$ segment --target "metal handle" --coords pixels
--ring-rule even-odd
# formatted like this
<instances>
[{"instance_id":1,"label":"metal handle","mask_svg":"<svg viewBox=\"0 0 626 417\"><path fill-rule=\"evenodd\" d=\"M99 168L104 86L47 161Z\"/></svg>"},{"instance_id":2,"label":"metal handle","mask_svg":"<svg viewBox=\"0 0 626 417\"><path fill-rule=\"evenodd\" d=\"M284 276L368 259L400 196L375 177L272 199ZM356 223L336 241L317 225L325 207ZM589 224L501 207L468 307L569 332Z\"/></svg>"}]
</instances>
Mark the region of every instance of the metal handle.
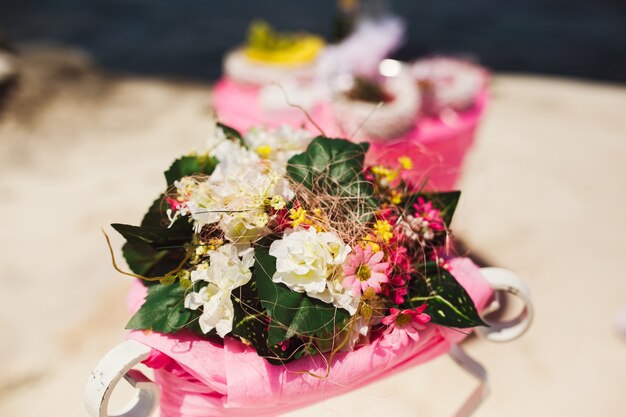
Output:
<instances>
[{"instance_id":1,"label":"metal handle","mask_svg":"<svg viewBox=\"0 0 626 417\"><path fill-rule=\"evenodd\" d=\"M106 354L91 373L85 388L84 399L87 410L92 417L148 417L154 412L159 402L160 392L157 385L148 378L140 371L132 368L148 357L151 348L133 340L127 340L114 348ZM126 379L131 385L137 389L134 398L121 410L114 414L108 413L108 405L111 395L118 383L122 378Z\"/></svg>"},{"instance_id":2,"label":"metal handle","mask_svg":"<svg viewBox=\"0 0 626 417\"><path fill-rule=\"evenodd\" d=\"M524 305L522 312L512 320L504 321L494 321L482 318L491 327L480 327L476 329L476 333L481 337L494 342L505 342L513 340L519 337L527 331L531 324L534 316L534 311L531 299L530 292L527 287L517 275L506 269L494 267L488 267L486 268L481 268L481 272L486 281L491 285L495 292L496 297L493 303L483 311L483 316L496 311L502 308L501 298L502 294L510 294L520 299Z\"/></svg>"},{"instance_id":3,"label":"metal handle","mask_svg":"<svg viewBox=\"0 0 626 417\"><path fill-rule=\"evenodd\" d=\"M449 355L455 362L476 379L479 383L474 390L454 415L454 417L470 417L473 413L489 394L488 378L488 374L485 368L478 362L469 356L459 345L455 345L450 350Z\"/></svg>"}]
</instances>

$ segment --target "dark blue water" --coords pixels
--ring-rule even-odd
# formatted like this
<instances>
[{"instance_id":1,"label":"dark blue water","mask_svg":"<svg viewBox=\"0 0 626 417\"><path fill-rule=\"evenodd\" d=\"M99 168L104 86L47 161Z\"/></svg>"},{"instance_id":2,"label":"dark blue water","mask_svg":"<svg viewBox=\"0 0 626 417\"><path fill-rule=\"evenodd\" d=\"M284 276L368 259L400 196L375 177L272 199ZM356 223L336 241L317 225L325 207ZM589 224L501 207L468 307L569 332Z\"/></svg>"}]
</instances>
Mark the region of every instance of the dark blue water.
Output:
<instances>
[{"instance_id":1,"label":"dark blue water","mask_svg":"<svg viewBox=\"0 0 626 417\"><path fill-rule=\"evenodd\" d=\"M337 2L326 0L223 1L207 0L18 0L0 0L0 27L12 40L19 41L47 39L81 47L89 51L101 65L111 70L213 80L219 75L222 54L230 47L242 41L249 22L255 17L262 17L281 30L304 30L330 35ZM401 58L410 58L426 53L438 52L469 55L495 70L552 74L626 82L626 0L574 1L548 0L443 0L425 1L397 0L389 3L394 11L405 18L410 25L407 42L397 55Z\"/></svg>"}]
</instances>

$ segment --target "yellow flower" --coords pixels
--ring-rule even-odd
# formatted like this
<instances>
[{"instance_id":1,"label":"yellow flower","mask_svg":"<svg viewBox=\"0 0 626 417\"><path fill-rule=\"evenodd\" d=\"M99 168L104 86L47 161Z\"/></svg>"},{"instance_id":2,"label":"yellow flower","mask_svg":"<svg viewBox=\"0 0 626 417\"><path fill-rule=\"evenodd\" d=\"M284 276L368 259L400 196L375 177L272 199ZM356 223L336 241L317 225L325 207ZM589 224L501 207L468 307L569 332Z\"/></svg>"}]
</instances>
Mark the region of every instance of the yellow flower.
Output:
<instances>
[{"instance_id":1,"label":"yellow flower","mask_svg":"<svg viewBox=\"0 0 626 417\"><path fill-rule=\"evenodd\" d=\"M404 170L409 170L413 168L413 162L411 158L407 156L402 156L398 158L398 161Z\"/></svg>"},{"instance_id":2,"label":"yellow flower","mask_svg":"<svg viewBox=\"0 0 626 417\"><path fill-rule=\"evenodd\" d=\"M256 148L256 152L260 157L264 159L268 159L270 155L273 151L272 147L268 145L262 145Z\"/></svg>"},{"instance_id":3,"label":"yellow flower","mask_svg":"<svg viewBox=\"0 0 626 417\"><path fill-rule=\"evenodd\" d=\"M402 193L397 190L393 189L395 190L391 190L391 197L390 199L391 203L397 205L401 203L403 197Z\"/></svg>"},{"instance_id":4,"label":"yellow flower","mask_svg":"<svg viewBox=\"0 0 626 417\"><path fill-rule=\"evenodd\" d=\"M367 236L361 243L361 248L366 249L368 245L374 253L380 251L380 245L373 240L375 238L372 236Z\"/></svg>"},{"instance_id":5,"label":"yellow flower","mask_svg":"<svg viewBox=\"0 0 626 417\"><path fill-rule=\"evenodd\" d=\"M296 227L306 221L306 215L307 211L303 209L301 208L303 207L299 207L296 209L290 209L289 214L289 216L292 221L292 227Z\"/></svg>"},{"instance_id":6,"label":"yellow flower","mask_svg":"<svg viewBox=\"0 0 626 417\"><path fill-rule=\"evenodd\" d=\"M393 228L389 222L385 220L377 220L375 224L374 223L374 228L376 232L377 237L381 238L387 244L393 236Z\"/></svg>"},{"instance_id":7,"label":"yellow flower","mask_svg":"<svg viewBox=\"0 0 626 417\"><path fill-rule=\"evenodd\" d=\"M398 170L395 170L379 165L372 167L372 171L378 178L381 185L388 185L397 178L399 174Z\"/></svg>"}]
</instances>

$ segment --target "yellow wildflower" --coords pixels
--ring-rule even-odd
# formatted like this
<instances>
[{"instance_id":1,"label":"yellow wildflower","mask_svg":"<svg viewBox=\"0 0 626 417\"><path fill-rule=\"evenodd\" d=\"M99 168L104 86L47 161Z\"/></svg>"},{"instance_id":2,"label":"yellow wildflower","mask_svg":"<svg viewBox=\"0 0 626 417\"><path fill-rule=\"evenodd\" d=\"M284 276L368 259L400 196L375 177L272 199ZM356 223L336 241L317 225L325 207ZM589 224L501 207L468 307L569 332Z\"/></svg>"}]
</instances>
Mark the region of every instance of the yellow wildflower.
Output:
<instances>
[{"instance_id":1,"label":"yellow wildflower","mask_svg":"<svg viewBox=\"0 0 626 417\"><path fill-rule=\"evenodd\" d=\"M385 220L377 220L375 224L374 223L374 228L376 232L377 237L381 238L387 244L393 236L393 228L389 222Z\"/></svg>"},{"instance_id":2,"label":"yellow wildflower","mask_svg":"<svg viewBox=\"0 0 626 417\"><path fill-rule=\"evenodd\" d=\"M413 168L413 162L411 158L407 156L402 156L398 158L398 161L404 170L409 170Z\"/></svg>"},{"instance_id":3,"label":"yellow wildflower","mask_svg":"<svg viewBox=\"0 0 626 417\"><path fill-rule=\"evenodd\" d=\"M395 190L391 190L391 197L390 199L391 203L397 205L401 203L402 201L403 196L401 192L397 190L393 189Z\"/></svg>"},{"instance_id":4,"label":"yellow wildflower","mask_svg":"<svg viewBox=\"0 0 626 417\"><path fill-rule=\"evenodd\" d=\"M272 147L268 145L262 145L256 148L256 152L260 157L264 159L268 159L270 155L273 151Z\"/></svg>"},{"instance_id":5,"label":"yellow wildflower","mask_svg":"<svg viewBox=\"0 0 626 417\"><path fill-rule=\"evenodd\" d=\"M300 224L305 223L306 219L306 215L307 211L303 209L301 208L303 207L299 207L296 209L292 208L289 212L289 217L292 221L292 226L295 227L299 226Z\"/></svg>"},{"instance_id":6,"label":"yellow wildflower","mask_svg":"<svg viewBox=\"0 0 626 417\"><path fill-rule=\"evenodd\" d=\"M398 170L394 170L380 165L372 167L372 171L378 178L381 185L388 185L392 182L397 178L399 174Z\"/></svg>"},{"instance_id":7,"label":"yellow wildflower","mask_svg":"<svg viewBox=\"0 0 626 417\"><path fill-rule=\"evenodd\" d=\"M380 251L380 245L373 240L375 238L372 236L368 236L361 242L361 246L364 250L365 249L369 246L374 253Z\"/></svg>"}]
</instances>

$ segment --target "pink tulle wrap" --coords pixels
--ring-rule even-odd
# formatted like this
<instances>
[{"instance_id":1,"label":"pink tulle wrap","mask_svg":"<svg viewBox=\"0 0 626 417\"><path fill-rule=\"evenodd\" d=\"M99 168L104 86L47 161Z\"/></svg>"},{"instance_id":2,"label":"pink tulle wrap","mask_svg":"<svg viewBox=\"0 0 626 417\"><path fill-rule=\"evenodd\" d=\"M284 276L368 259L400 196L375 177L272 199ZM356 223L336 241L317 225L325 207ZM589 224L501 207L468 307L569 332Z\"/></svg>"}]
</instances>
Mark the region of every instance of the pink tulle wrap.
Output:
<instances>
[{"instance_id":1,"label":"pink tulle wrap","mask_svg":"<svg viewBox=\"0 0 626 417\"><path fill-rule=\"evenodd\" d=\"M162 417L275 416L356 389L397 372L430 360L449 351L450 347L467 337L464 332L428 324L427 329L421 332L419 341L400 346L389 346L384 336L352 352L339 353L334 357L329 377L317 378L301 373L306 370L324 376L326 369L325 356L303 357L284 366L272 365L257 355L255 351L235 339L227 337L223 346L190 334L172 336L136 331L128 333L128 338L137 340L152 348L152 353L145 363L155 369L155 378L162 391L160 411ZM484 280L478 267L465 257L450 260L450 271L467 291L480 311L492 297L492 289ZM134 311L142 304L146 291L138 282L129 295L129 307Z\"/></svg>"}]
</instances>

